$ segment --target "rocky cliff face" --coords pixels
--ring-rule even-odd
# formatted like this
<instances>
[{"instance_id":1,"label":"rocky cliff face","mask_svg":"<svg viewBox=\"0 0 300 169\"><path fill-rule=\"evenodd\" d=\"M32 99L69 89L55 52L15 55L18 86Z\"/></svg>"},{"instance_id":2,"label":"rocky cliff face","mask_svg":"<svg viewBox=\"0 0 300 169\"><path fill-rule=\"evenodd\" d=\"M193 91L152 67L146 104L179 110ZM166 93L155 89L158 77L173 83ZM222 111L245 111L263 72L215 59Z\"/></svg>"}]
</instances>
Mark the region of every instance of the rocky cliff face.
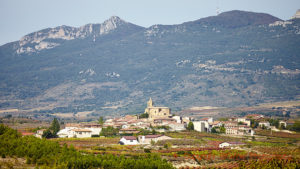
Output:
<instances>
[{"instance_id":1,"label":"rocky cliff face","mask_svg":"<svg viewBox=\"0 0 300 169\"><path fill-rule=\"evenodd\" d=\"M101 24L89 24L79 27L79 28L67 26L60 26L58 27L45 29L37 32L32 33L21 38L16 48L16 53L18 54L31 53L38 52L45 49L50 49L61 45L61 42L57 41L58 40L72 40L81 38L81 39L89 37L93 37L93 42L97 38L103 35L108 34L113 31L125 25L138 28L142 28L141 27L134 25L123 20L116 16L113 16ZM53 40L57 40L55 41L55 42Z\"/></svg>"}]
</instances>

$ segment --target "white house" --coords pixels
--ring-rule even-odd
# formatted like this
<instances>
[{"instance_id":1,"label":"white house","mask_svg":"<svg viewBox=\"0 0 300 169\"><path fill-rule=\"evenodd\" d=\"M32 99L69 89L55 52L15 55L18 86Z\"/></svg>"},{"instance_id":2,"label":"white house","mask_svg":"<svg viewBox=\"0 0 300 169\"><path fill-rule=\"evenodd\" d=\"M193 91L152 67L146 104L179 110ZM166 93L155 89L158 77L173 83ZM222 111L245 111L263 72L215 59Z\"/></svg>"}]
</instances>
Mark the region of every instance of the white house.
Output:
<instances>
[{"instance_id":1,"label":"white house","mask_svg":"<svg viewBox=\"0 0 300 169\"><path fill-rule=\"evenodd\" d=\"M270 128L270 123L266 121L261 121L263 122L259 122L259 126L262 127L264 126L265 127L268 129Z\"/></svg>"},{"instance_id":2,"label":"white house","mask_svg":"<svg viewBox=\"0 0 300 169\"><path fill-rule=\"evenodd\" d=\"M219 144L219 148L233 147L242 146L240 145L245 145L245 143L239 142L223 142Z\"/></svg>"},{"instance_id":3,"label":"white house","mask_svg":"<svg viewBox=\"0 0 300 169\"><path fill-rule=\"evenodd\" d=\"M186 129L184 124L176 123L172 123L168 125L170 127L170 131L182 131Z\"/></svg>"},{"instance_id":4,"label":"white house","mask_svg":"<svg viewBox=\"0 0 300 169\"><path fill-rule=\"evenodd\" d=\"M102 130L102 128L83 128L86 129L91 130L91 135L100 135L100 133Z\"/></svg>"},{"instance_id":5,"label":"white house","mask_svg":"<svg viewBox=\"0 0 300 169\"><path fill-rule=\"evenodd\" d=\"M224 142L219 144L219 148L223 148L228 147L231 145L227 142Z\"/></svg>"},{"instance_id":6,"label":"white house","mask_svg":"<svg viewBox=\"0 0 300 169\"><path fill-rule=\"evenodd\" d=\"M139 143L142 144L151 144L151 141L158 142L156 141L165 140L174 139L168 136L162 135L147 135L145 136L139 136L138 139Z\"/></svg>"},{"instance_id":7,"label":"white house","mask_svg":"<svg viewBox=\"0 0 300 169\"><path fill-rule=\"evenodd\" d=\"M46 129L39 129L41 130L37 130L35 136L39 138L42 138L42 136L44 132Z\"/></svg>"},{"instance_id":8,"label":"white house","mask_svg":"<svg viewBox=\"0 0 300 169\"><path fill-rule=\"evenodd\" d=\"M119 143L122 145L135 145L139 144L139 143L136 137L132 136L124 136L120 139Z\"/></svg>"},{"instance_id":9,"label":"white house","mask_svg":"<svg viewBox=\"0 0 300 169\"><path fill-rule=\"evenodd\" d=\"M193 121L194 126L194 130L197 131L202 132L206 132L210 131L210 126L208 122L206 121Z\"/></svg>"},{"instance_id":10,"label":"white house","mask_svg":"<svg viewBox=\"0 0 300 169\"><path fill-rule=\"evenodd\" d=\"M195 131L204 132L205 130L205 125L204 121L195 121L193 122L194 128Z\"/></svg>"},{"instance_id":11,"label":"white house","mask_svg":"<svg viewBox=\"0 0 300 169\"><path fill-rule=\"evenodd\" d=\"M241 122L247 125L248 126L252 125L251 124L251 121L249 119L243 118L237 118L236 120L237 122Z\"/></svg>"},{"instance_id":12,"label":"white house","mask_svg":"<svg viewBox=\"0 0 300 169\"><path fill-rule=\"evenodd\" d=\"M182 120L181 116L173 116L172 118L176 120L177 123L181 123L182 122L181 118Z\"/></svg>"},{"instance_id":13,"label":"white house","mask_svg":"<svg viewBox=\"0 0 300 169\"><path fill-rule=\"evenodd\" d=\"M72 130L74 135L73 136L73 137L80 138L87 138L92 136L92 131L88 129L74 129Z\"/></svg>"},{"instance_id":14,"label":"white house","mask_svg":"<svg viewBox=\"0 0 300 169\"><path fill-rule=\"evenodd\" d=\"M284 121L279 121L279 126L284 126L286 128L287 127L287 123Z\"/></svg>"},{"instance_id":15,"label":"white house","mask_svg":"<svg viewBox=\"0 0 300 169\"><path fill-rule=\"evenodd\" d=\"M90 137L93 135L99 135L102 130L102 128L97 124L80 124L74 123L76 124L66 124L66 125L65 129L60 130L57 134L59 138L74 138L72 137L83 138Z\"/></svg>"},{"instance_id":16,"label":"white house","mask_svg":"<svg viewBox=\"0 0 300 169\"><path fill-rule=\"evenodd\" d=\"M74 133L73 130L72 132L73 128L67 128L60 130L57 134L59 138L70 138L74 137Z\"/></svg>"},{"instance_id":17,"label":"white house","mask_svg":"<svg viewBox=\"0 0 300 169\"><path fill-rule=\"evenodd\" d=\"M231 135L238 135L238 130L239 132L238 128L226 128L225 133Z\"/></svg>"}]
</instances>

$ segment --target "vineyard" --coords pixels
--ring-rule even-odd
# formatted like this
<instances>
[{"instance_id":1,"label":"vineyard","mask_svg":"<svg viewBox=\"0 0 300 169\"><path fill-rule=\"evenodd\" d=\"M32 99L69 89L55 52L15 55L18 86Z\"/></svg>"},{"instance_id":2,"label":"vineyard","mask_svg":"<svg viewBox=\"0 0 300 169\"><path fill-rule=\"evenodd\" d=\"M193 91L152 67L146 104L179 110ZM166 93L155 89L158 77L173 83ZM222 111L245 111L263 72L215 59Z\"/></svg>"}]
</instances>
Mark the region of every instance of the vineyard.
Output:
<instances>
[{"instance_id":1,"label":"vineyard","mask_svg":"<svg viewBox=\"0 0 300 169\"><path fill-rule=\"evenodd\" d=\"M274 135L271 136L263 134L254 138L235 138L214 134L189 131L178 133L177 131L165 134L174 138L170 140L162 140L150 145L118 145L120 137L108 137L104 138L100 137L90 138L68 138L40 139L30 136L21 137L18 132L2 125L0 128L0 155L2 156L0 163L5 168L12 168L16 165L27 166L24 168L31 168L37 166L47 166L65 168L136 168L137 165L143 168L170 168L174 167L183 169L196 168L265 168L300 168L300 154L299 139L292 135L288 137L282 137ZM244 145L231 148L219 148L218 144L225 141L236 141L243 142Z\"/></svg>"}]
</instances>

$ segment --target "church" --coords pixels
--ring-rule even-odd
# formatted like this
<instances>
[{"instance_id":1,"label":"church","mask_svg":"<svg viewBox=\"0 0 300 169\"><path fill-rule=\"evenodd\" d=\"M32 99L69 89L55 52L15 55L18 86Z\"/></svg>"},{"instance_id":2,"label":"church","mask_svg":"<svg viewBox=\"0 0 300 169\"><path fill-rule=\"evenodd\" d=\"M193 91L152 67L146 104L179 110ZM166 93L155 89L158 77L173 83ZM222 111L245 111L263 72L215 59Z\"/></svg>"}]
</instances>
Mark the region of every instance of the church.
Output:
<instances>
[{"instance_id":1,"label":"church","mask_svg":"<svg viewBox=\"0 0 300 169\"><path fill-rule=\"evenodd\" d=\"M148 114L150 119L167 118L169 117L171 112L170 109L171 108L165 107L154 107L154 104L151 98L150 98L148 102L147 103L147 108L146 108L144 113L147 113Z\"/></svg>"}]
</instances>

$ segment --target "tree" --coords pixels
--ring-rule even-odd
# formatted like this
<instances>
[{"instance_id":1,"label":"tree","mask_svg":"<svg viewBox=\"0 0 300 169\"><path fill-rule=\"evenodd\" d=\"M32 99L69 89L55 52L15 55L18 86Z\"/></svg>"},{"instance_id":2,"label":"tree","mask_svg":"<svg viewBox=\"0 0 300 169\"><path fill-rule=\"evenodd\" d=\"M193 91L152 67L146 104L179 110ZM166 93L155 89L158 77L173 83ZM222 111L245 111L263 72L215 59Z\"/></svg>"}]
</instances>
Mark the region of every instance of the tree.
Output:
<instances>
[{"instance_id":1,"label":"tree","mask_svg":"<svg viewBox=\"0 0 300 169\"><path fill-rule=\"evenodd\" d=\"M194 126L193 122L189 122L187 128L187 130L192 131L190 130L194 130Z\"/></svg>"},{"instance_id":2,"label":"tree","mask_svg":"<svg viewBox=\"0 0 300 169\"><path fill-rule=\"evenodd\" d=\"M50 129L48 129L44 131L42 137L45 138L53 138L54 136L52 132L51 133Z\"/></svg>"},{"instance_id":3,"label":"tree","mask_svg":"<svg viewBox=\"0 0 300 169\"><path fill-rule=\"evenodd\" d=\"M100 116L98 122L99 120L99 124L102 125L104 124L104 120L102 116Z\"/></svg>"},{"instance_id":4,"label":"tree","mask_svg":"<svg viewBox=\"0 0 300 169\"><path fill-rule=\"evenodd\" d=\"M211 133L217 133L216 128L214 126L211 131Z\"/></svg>"},{"instance_id":5,"label":"tree","mask_svg":"<svg viewBox=\"0 0 300 169\"><path fill-rule=\"evenodd\" d=\"M269 122L271 126L276 126L274 127L279 128L280 127L279 124L279 120L277 119L269 119Z\"/></svg>"},{"instance_id":6,"label":"tree","mask_svg":"<svg viewBox=\"0 0 300 169\"><path fill-rule=\"evenodd\" d=\"M60 129L60 125L57 119L58 118L54 118L52 122L51 127L48 129L52 130L52 133L55 138L57 135L57 133Z\"/></svg>"},{"instance_id":7,"label":"tree","mask_svg":"<svg viewBox=\"0 0 300 169\"><path fill-rule=\"evenodd\" d=\"M259 124L258 122L253 119L251 119L251 127L253 128L257 128Z\"/></svg>"},{"instance_id":8,"label":"tree","mask_svg":"<svg viewBox=\"0 0 300 169\"><path fill-rule=\"evenodd\" d=\"M149 116L149 114L147 113L142 113L144 114L140 114L139 116L140 120L142 118L148 118Z\"/></svg>"},{"instance_id":9,"label":"tree","mask_svg":"<svg viewBox=\"0 0 300 169\"><path fill-rule=\"evenodd\" d=\"M107 137L112 136L116 136L118 132L118 129L116 129L110 126L106 127L108 128L102 128L102 131L100 132L100 136L104 136Z\"/></svg>"},{"instance_id":10,"label":"tree","mask_svg":"<svg viewBox=\"0 0 300 169\"><path fill-rule=\"evenodd\" d=\"M222 126L221 128L220 126L220 133L225 133L226 132L226 128Z\"/></svg>"}]
</instances>

